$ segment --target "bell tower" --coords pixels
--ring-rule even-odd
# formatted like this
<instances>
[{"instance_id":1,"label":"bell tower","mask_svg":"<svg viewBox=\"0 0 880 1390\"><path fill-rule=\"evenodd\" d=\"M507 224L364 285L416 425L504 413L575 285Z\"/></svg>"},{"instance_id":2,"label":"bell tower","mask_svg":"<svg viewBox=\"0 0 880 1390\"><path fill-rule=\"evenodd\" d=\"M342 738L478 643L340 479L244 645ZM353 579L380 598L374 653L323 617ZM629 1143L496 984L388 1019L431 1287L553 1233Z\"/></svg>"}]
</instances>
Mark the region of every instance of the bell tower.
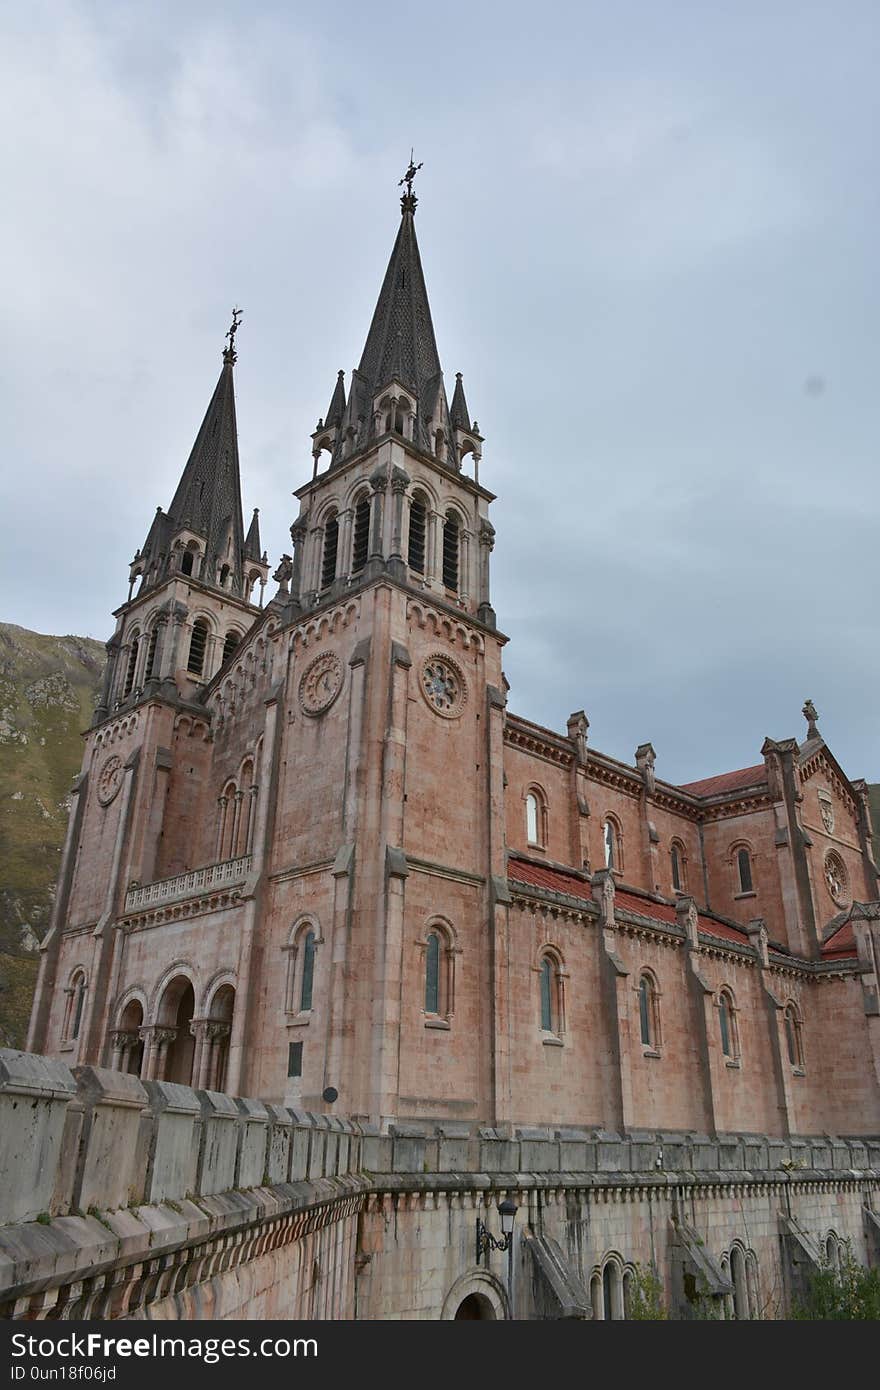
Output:
<instances>
[{"instance_id":1,"label":"bell tower","mask_svg":"<svg viewBox=\"0 0 880 1390\"><path fill-rule=\"evenodd\" d=\"M340 1111L379 1122L419 1115L482 1116L492 1113L495 1007L489 982L497 883L504 877L502 735L504 704L500 635L490 599L490 559L495 535L488 515L493 496L478 480L483 438L469 410L460 373L449 404L437 347L415 227L414 164L404 174L400 222L360 360L347 383L339 371L327 411L312 434L313 478L295 492L301 509L291 529L293 554L279 572L284 621L291 631L287 715L280 764L274 872L279 883L289 864L332 863L330 888L278 889L277 908L286 922L323 896L309 1017L288 1015L289 1043L296 1048L286 1099L307 1109L324 1109L322 1095L336 1093Z\"/></svg>"}]
</instances>

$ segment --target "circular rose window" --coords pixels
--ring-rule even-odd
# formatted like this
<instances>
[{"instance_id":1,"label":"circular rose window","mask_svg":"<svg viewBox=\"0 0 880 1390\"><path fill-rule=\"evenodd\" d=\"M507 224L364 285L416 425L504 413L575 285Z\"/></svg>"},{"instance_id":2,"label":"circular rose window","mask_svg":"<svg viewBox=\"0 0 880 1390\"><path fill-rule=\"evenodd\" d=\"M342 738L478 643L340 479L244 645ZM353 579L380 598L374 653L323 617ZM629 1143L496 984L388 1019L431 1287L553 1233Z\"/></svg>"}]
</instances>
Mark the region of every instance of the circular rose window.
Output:
<instances>
[{"instance_id":1,"label":"circular rose window","mask_svg":"<svg viewBox=\"0 0 880 1390\"><path fill-rule=\"evenodd\" d=\"M849 905L848 873L842 859L834 850L826 855L824 867L824 877L829 894L836 905L843 908Z\"/></svg>"},{"instance_id":2,"label":"circular rose window","mask_svg":"<svg viewBox=\"0 0 880 1390\"><path fill-rule=\"evenodd\" d=\"M467 689L464 677L458 666L447 657L438 654L430 656L423 664L421 674L421 686L422 692L429 705L441 716L449 718L459 716L467 698Z\"/></svg>"}]
</instances>

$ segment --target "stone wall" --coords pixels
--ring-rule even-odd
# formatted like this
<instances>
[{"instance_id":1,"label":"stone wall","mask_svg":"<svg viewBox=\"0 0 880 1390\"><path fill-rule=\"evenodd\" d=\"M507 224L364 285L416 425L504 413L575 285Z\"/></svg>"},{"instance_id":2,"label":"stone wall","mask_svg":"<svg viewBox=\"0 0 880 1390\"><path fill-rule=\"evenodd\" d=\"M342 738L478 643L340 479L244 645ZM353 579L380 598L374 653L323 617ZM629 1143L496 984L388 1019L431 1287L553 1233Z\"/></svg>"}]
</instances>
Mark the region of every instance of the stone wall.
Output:
<instances>
[{"instance_id":1,"label":"stone wall","mask_svg":"<svg viewBox=\"0 0 880 1390\"><path fill-rule=\"evenodd\" d=\"M453 1318L465 1297L477 1300L485 1317L509 1315L508 1255L476 1255L477 1220L499 1236L498 1202L509 1194L519 1207L512 1263L514 1315L519 1318L602 1316L604 1288L621 1316L638 1267L656 1269L673 1316L691 1316L701 1300L722 1313L733 1309L732 1259L735 1247L750 1270L747 1316L782 1316L830 1237L850 1242L857 1260L876 1262L880 1224L880 1140L820 1138L802 1140L548 1129L493 1130L453 1124L398 1125L384 1135L364 1125L90 1067L74 1069L40 1056L0 1051L0 1318Z\"/></svg>"}]
</instances>

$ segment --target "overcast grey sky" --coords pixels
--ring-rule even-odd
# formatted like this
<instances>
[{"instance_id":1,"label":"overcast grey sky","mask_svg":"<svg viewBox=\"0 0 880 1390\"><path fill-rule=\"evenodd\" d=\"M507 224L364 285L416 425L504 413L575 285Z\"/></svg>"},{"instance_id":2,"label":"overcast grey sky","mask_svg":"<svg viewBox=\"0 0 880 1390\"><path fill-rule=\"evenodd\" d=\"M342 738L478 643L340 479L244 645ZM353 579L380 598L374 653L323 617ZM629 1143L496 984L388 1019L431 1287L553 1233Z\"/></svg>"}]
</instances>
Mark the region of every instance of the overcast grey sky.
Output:
<instances>
[{"instance_id":1,"label":"overcast grey sky","mask_svg":"<svg viewBox=\"0 0 880 1390\"><path fill-rule=\"evenodd\" d=\"M658 775L679 782L759 761L763 737L803 736L802 701L815 699L823 733L850 775L879 780L878 423L878 48L880 12L876 1L692 0L487 4L111 3L33 0L5 8L0 43L3 310L0 618L47 632L107 636L156 505L167 506L215 382L232 303L244 306L236 380L245 513L258 504L271 560L288 548L294 489L310 476L309 434L327 406L337 369L357 363L399 218L397 183L413 144L421 161L417 226L447 387L462 370L470 407L486 437L480 480L497 493L493 588L515 712L562 730L570 710L586 708L593 745L628 761L642 740L655 743Z\"/></svg>"}]
</instances>

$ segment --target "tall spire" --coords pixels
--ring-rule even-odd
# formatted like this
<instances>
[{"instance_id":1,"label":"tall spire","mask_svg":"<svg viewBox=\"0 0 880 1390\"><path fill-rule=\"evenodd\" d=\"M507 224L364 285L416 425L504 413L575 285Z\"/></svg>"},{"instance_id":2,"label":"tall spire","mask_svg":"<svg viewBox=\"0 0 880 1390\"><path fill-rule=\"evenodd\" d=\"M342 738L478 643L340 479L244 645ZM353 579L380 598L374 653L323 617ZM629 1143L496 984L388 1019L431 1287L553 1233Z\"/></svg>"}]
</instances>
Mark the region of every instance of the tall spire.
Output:
<instances>
[{"instance_id":1,"label":"tall spire","mask_svg":"<svg viewBox=\"0 0 880 1390\"><path fill-rule=\"evenodd\" d=\"M414 224L415 194L403 195L401 221L358 368L359 375L375 390L381 389L398 370L404 377L401 383L417 391L441 371L440 363Z\"/></svg>"},{"instance_id":2,"label":"tall spire","mask_svg":"<svg viewBox=\"0 0 880 1390\"><path fill-rule=\"evenodd\" d=\"M175 539L183 531L189 532L203 544L197 577L207 584L221 586L240 596L245 592L243 568L245 550L234 390L235 337L243 311L235 308L223 351L221 372L186 465L167 513L158 511L139 559L147 586L160 581L175 566L172 553Z\"/></svg>"}]
</instances>

